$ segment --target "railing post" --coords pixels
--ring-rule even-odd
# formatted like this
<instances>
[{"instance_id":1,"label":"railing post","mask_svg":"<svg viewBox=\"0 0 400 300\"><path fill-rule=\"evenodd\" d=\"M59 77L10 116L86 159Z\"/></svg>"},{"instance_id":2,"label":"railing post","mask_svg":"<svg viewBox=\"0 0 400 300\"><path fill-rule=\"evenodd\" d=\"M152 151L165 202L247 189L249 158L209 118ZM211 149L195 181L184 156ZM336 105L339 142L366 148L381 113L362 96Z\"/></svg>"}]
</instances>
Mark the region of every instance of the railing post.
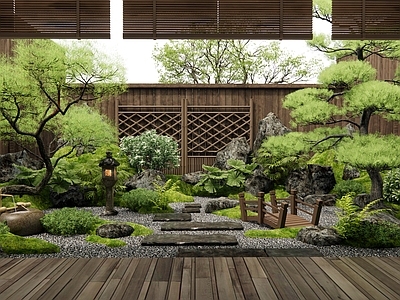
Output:
<instances>
[{"instance_id":1,"label":"railing post","mask_svg":"<svg viewBox=\"0 0 400 300\"><path fill-rule=\"evenodd\" d=\"M316 226L318 225L322 208L323 202L321 199L318 199L316 204L314 205L314 209L312 217L312 219L311 223Z\"/></svg>"},{"instance_id":2,"label":"railing post","mask_svg":"<svg viewBox=\"0 0 400 300\"><path fill-rule=\"evenodd\" d=\"M290 200L290 204L291 212L292 215L297 215L297 209L296 194L296 190L291 190L290 193L290 197L289 195Z\"/></svg>"},{"instance_id":3,"label":"railing post","mask_svg":"<svg viewBox=\"0 0 400 300\"><path fill-rule=\"evenodd\" d=\"M270 200L272 207L272 213L277 213L278 211L278 209L276 208L278 205L276 198L276 194L275 190L272 190L268 193L270 194Z\"/></svg>"},{"instance_id":4,"label":"railing post","mask_svg":"<svg viewBox=\"0 0 400 300\"><path fill-rule=\"evenodd\" d=\"M264 194L263 192L259 192L258 195L258 205L257 209L258 215L258 222L259 224L263 224L264 216Z\"/></svg>"},{"instance_id":5,"label":"railing post","mask_svg":"<svg viewBox=\"0 0 400 300\"><path fill-rule=\"evenodd\" d=\"M243 221L247 221L247 214L245 201L244 194L242 191L240 194L239 192L239 202L241 214L241 220Z\"/></svg>"},{"instance_id":6,"label":"railing post","mask_svg":"<svg viewBox=\"0 0 400 300\"><path fill-rule=\"evenodd\" d=\"M283 202L279 210L279 216L277 224L277 228L284 228L285 226L286 219L287 215L287 209L289 204L285 201L286 202Z\"/></svg>"}]
</instances>

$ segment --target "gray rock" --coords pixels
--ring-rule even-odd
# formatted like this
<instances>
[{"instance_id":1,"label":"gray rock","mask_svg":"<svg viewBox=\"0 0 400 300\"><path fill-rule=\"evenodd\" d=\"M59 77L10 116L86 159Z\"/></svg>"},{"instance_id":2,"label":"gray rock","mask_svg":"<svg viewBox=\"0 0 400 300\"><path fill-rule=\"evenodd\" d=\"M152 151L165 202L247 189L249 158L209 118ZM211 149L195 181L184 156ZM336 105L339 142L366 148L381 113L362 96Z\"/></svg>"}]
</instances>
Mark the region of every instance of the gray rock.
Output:
<instances>
[{"instance_id":1,"label":"gray rock","mask_svg":"<svg viewBox=\"0 0 400 300\"><path fill-rule=\"evenodd\" d=\"M400 226L400 220L395 217L394 216L387 212L379 212L372 214L367 217L363 221L374 223L378 223L385 222L396 224L396 225Z\"/></svg>"},{"instance_id":2,"label":"gray rock","mask_svg":"<svg viewBox=\"0 0 400 300\"><path fill-rule=\"evenodd\" d=\"M22 236L26 236L31 235L42 233L44 230L40 220L45 215L43 211L31 208L24 211L10 212L2 213L0 216L0 222L5 222L10 229L10 232L16 235Z\"/></svg>"},{"instance_id":3,"label":"gray rock","mask_svg":"<svg viewBox=\"0 0 400 300\"><path fill-rule=\"evenodd\" d=\"M96 230L96 234L104 238L118 238L122 237L129 236L134 232L134 228L132 226L125 224L117 224L114 223L110 224L106 224L99 226Z\"/></svg>"},{"instance_id":4,"label":"gray rock","mask_svg":"<svg viewBox=\"0 0 400 300\"><path fill-rule=\"evenodd\" d=\"M235 200L231 200L226 198L219 198L221 199L216 199L208 201L205 206L205 211L206 213L210 213L217 210L220 210L228 208L232 208L238 205L239 205L239 201Z\"/></svg>"},{"instance_id":5,"label":"gray rock","mask_svg":"<svg viewBox=\"0 0 400 300\"><path fill-rule=\"evenodd\" d=\"M360 176L360 171L356 168L349 165L346 165L343 171L342 178L344 180L350 180L361 177Z\"/></svg>"},{"instance_id":6,"label":"gray rock","mask_svg":"<svg viewBox=\"0 0 400 300\"><path fill-rule=\"evenodd\" d=\"M217 153L215 161L213 166L218 168L222 170L227 170L230 168L227 163L228 160L231 159L241 160L246 163L248 162L248 158L250 153L250 147L247 142L245 137L242 137L233 139L230 143L226 145L226 147Z\"/></svg>"},{"instance_id":7,"label":"gray rock","mask_svg":"<svg viewBox=\"0 0 400 300\"><path fill-rule=\"evenodd\" d=\"M332 168L329 166L322 166L313 164L309 164L307 167L296 170L291 173L287 180L286 189L289 193L293 189L297 191L297 194L300 199L304 199L307 195L318 194L328 194L335 186L336 182Z\"/></svg>"},{"instance_id":8,"label":"gray rock","mask_svg":"<svg viewBox=\"0 0 400 300\"><path fill-rule=\"evenodd\" d=\"M267 116L259 122L259 126L257 135L254 141L252 151L256 154L261 145L264 140L271 136L279 136L291 132L291 130L282 124L280 120L278 119L274 113L270 112Z\"/></svg>"},{"instance_id":9,"label":"gray rock","mask_svg":"<svg viewBox=\"0 0 400 300\"><path fill-rule=\"evenodd\" d=\"M341 243L342 239L336 231L335 229L331 228L327 228L320 226L314 226L310 227L306 227L301 229L298 234L296 238L297 240L305 243L314 245L319 246L326 246L337 245Z\"/></svg>"},{"instance_id":10,"label":"gray rock","mask_svg":"<svg viewBox=\"0 0 400 300\"><path fill-rule=\"evenodd\" d=\"M57 193L53 191L50 192L50 199L53 204L53 207L57 208L70 207L84 207L92 205L90 199L86 198L85 194L89 189L76 185L69 187L67 191L63 193Z\"/></svg>"},{"instance_id":11,"label":"gray rock","mask_svg":"<svg viewBox=\"0 0 400 300\"><path fill-rule=\"evenodd\" d=\"M35 160L30 157L29 156L26 151L19 151L21 152L9 153L0 156L0 183L7 182L15 178L19 174L19 170L14 165L22 166L36 170L41 169L43 165L40 161Z\"/></svg>"},{"instance_id":12,"label":"gray rock","mask_svg":"<svg viewBox=\"0 0 400 300\"><path fill-rule=\"evenodd\" d=\"M189 173L182 175L181 180L184 182L194 185L198 183L201 179L201 175L205 173L202 171L197 171L195 172Z\"/></svg>"},{"instance_id":13,"label":"gray rock","mask_svg":"<svg viewBox=\"0 0 400 300\"><path fill-rule=\"evenodd\" d=\"M317 200L319 199L323 201L323 205L326 206L334 206L336 202L336 196L332 194L320 194L316 195L315 194L311 195L307 195L306 197L304 197L303 201L310 204L316 204Z\"/></svg>"},{"instance_id":14,"label":"gray rock","mask_svg":"<svg viewBox=\"0 0 400 300\"><path fill-rule=\"evenodd\" d=\"M247 178L245 182L245 190L253 195L257 196L258 192L262 192L267 193L274 188L273 181L270 180L263 172L261 168L257 168L253 173L251 177Z\"/></svg>"},{"instance_id":15,"label":"gray rock","mask_svg":"<svg viewBox=\"0 0 400 300\"><path fill-rule=\"evenodd\" d=\"M157 186L162 186L166 183L166 179L165 175L161 171L149 169L135 175L125 183L126 191L128 191L139 188L143 188L151 190L155 190L156 185Z\"/></svg>"},{"instance_id":16,"label":"gray rock","mask_svg":"<svg viewBox=\"0 0 400 300\"><path fill-rule=\"evenodd\" d=\"M370 194L362 193L364 194L360 194L354 197L353 202L353 203L361 208L363 208L371 202L372 202ZM384 208L382 201L380 201L371 207L374 209Z\"/></svg>"}]
</instances>

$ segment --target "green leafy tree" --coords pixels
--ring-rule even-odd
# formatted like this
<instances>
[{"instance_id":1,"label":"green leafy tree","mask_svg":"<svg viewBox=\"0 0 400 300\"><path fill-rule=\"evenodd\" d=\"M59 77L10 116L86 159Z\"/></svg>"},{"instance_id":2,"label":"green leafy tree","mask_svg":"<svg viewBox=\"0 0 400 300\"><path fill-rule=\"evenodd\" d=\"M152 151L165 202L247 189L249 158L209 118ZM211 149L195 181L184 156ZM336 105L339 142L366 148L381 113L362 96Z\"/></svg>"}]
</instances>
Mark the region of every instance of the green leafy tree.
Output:
<instances>
[{"instance_id":1,"label":"green leafy tree","mask_svg":"<svg viewBox=\"0 0 400 300\"><path fill-rule=\"evenodd\" d=\"M176 41L172 40L161 47L155 47L153 51L153 57L156 62L161 83L192 83L196 84L203 83L229 84L238 83L242 84L251 83L291 83L308 80L317 74L321 67L321 63L314 59L309 59L301 55L295 55L288 51L281 48L279 42L257 44L253 42L240 40L188 40Z\"/></svg>"},{"instance_id":2,"label":"green leafy tree","mask_svg":"<svg viewBox=\"0 0 400 300\"><path fill-rule=\"evenodd\" d=\"M38 194L48 183L58 162L70 153L58 156L56 160L51 160L55 152L65 145L70 145L72 150L78 145L83 146L93 143L87 127L82 134L77 134L83 127L74 132L73 127L78 128L77 123L72 121L74 115L68 115L71 108L78 104L99 101L107 97L121 93L125 90L124 68L117 62L113 61L105 55L97 52L89 44L81 42L67 45L61 45L49 40L17 40L12 57L0 56L0 139L16 141L24 146L33 145L37 147L39 154L38 158L42 160L46 170L42 180L34 186L20 185L3 186L2 191L11 194ZM54 133L57 141L62 143L52 144L43 138L44 131Z\"/></svg>"}]
</instances>

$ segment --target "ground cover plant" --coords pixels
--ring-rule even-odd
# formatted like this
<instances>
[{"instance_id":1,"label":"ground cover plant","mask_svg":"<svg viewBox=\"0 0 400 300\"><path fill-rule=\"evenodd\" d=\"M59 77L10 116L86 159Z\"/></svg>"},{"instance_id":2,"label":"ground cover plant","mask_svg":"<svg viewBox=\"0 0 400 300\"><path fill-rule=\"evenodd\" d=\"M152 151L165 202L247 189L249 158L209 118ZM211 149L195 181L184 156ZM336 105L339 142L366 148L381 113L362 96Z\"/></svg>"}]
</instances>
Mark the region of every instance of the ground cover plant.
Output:
<instances>
[{"instance_id":1,"label":"ground cover plant","mask_svg":"<svg viewBox=\"0 0 400 300\"><path fill-rule=\"evenodd\" d=\"M301 229L302 228L279 228L281 229L265 230L261 229L257 229L247 230L244 235L247 237L254 238L296 238L298 233Z\"/></svg>"}]
</instances>

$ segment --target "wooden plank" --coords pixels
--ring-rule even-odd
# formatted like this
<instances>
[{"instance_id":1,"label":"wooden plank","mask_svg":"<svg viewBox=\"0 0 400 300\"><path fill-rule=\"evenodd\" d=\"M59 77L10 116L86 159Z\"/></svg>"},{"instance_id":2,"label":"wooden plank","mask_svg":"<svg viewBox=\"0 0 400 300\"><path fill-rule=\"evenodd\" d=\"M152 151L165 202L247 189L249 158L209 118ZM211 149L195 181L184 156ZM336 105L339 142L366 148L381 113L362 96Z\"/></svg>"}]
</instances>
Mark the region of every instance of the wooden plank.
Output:
<instances>
[{"instance_id":1,"label":"wooden plank","mask_svg":"<svg viewBox=\"0 0 400 300\"><path fill-rule=\"evenodd\" d=\"M112 297L112 299L119 300L123 297L130 283L130 281L137 268L139 264L140 260L139 258L133 258L129 259L123 259L118 265L118 269L116 273L114 273L113 278L116 279L120 279L120 283Z\"/></svg>"},{"instance_id":2,"label":"wooden plank","mask_svg":"<svg viewBox=\"0 0 400 300\"><path fill-rule=\"evenodd\" d=\"M222 300L225 299L229 300L234 299L235 299L235 295L232 289L232 282L226 260L226 258L222 257L216 257L214 258L213 258L215 274L217 290L218 292L218 299Z\"/></svg>"},{"instance_id":3,"label":"wooden plank","mask_svg":"<svg viewBox=\"0 0 400 300\"><path fill-rule=\"evenodd\" d=\"M141 288L139 296L138 295L137 300L141 300L146 299L147 294L149 290L153 275L154 275L155 268L157 264L158 260L157 258L153 259L152 259L145 278Z\"/></svg>"},{"instance_id":4,"label":"wooden plank","mask_svg":"<svg viewBox=\"0 0 400 300\"><path fill-rule=\"evenodd\" d=\"M307 271L315 280L318 284L328 295L332 296L336 299L350 299L342 290L339 285L330 278L311 258L307 257L300 257L296 259L301 263L301 264Z\"/></svg>"},{"instance_id":5,"label":"wooden plank","mask_svg":"<svg viewBox=\"0 0 400 300\"><path fill-rule=\"evenodd\" d=\"M105 282L114 271L119 261L119 259L117 258L109 258L105 260L100 269L96 273L91 280L91 282Z\"/></svg>"},{"instance_id":6,"label":"wooden plank","mask_svg":"<svg viewBox=\"0 0 400 300\"><path fill-rule=\"evenodd\" d=\"M327 260L329 262L345 277L361 291L362 291L366 298L373 300L376 299L387 299L381 292L380 290L374 287L371 283L364 279L362 275L350 267L341 260L336 258L331 259Z\"/></svg>"},{"instance_id":7,"label":"wooden plank","mask_svg":"<svg viewBox=\"0 0 400 300\"><path fill-rule=\"evenodd\" d=\"M141 258L131 278L123 296L123 297L119 299L136 299L138 298L140 293L151 263L153 259L149 258Z\"/></svg>"},{"instance_id":8,"label":"wooden plank","mask_svg":"<svg viewBox=\"0 0 400 300\"><path fill-rule=\"evenodd\" d=\"M99 281L90 281L92 282L88 282L88 283L78 295L73 299L79 300L83 300L92 299L98 294L101 289L103 285L103 282Z\"/></svg>"},{"instance_id":9,"label":"wooden plank","mask_svg":"<svg viewBox=\"0 0 400 300\"><path fill-rule=\"evenodd\" d=\"M365 261L368 261L368 263L373 263L375 267L379 268L380 270L389 276L396 282L397 282L397 285L400 285L400 271L396 268L391 265L393 264L388 263L380 258L376 257L367 257L369 258L364 258Z\"/></svg>"},{"instance_id":10,"label":"wooden plank","mask_svg":"<svg viewBox=\"0 0 400 300\"><path fill-rule=\"evenodd\" d=\"M184 258L183 265L182 277L181 288L180 294L182 299L186 299L191 300L189 299L194 299L194 289L193 284L194 278L194 274L192 274L194 259L195 258Z\"/></svg>"},{"instance_id":11,"label":"wooden plank","mask_svg":"<svg viewBox=\"0 0 400 300\"><path fill-rule=\"evenodd\" d=\"M95 299L98 300L106 300L113 299L113 296L117 288L121 281L120 279L113 279L111 278L108 282L104 284L102 290L100 291Z\"/></svg>"},{"instance_id":12,"label":"wooden plank","mask_svg":"<svg viewBox=\"0 0 400 300\"><path fill-rule=\"evenodd\" d=\"M259 258L259 260L270 281L273 285L275 291L279 294L281 298L286 299L298 299L301 294L299 296L290 284L282 271L276 263L273 258L266 257L264 258Z\"/></svg>"},{"instance_id":13,"label":"wooden plank","mask_svg":"<svg viewBox=\"0 0 400 300\"><path fill-rule=\"evenodd\" d=\"M396 293L382 282L378 279L373 274L369 272L356 262L354 258L346 257L341 257L340 259L356 272L360 276L361 276L373 286L380 291L386 296L390 298L391 299L395 299L398 297Z\"/></svg>"},{"instance_id":14,"label":"wooden plank","mask_svg":"<svg viewBox=\"0 0 400 300\"><path fill-rule=\"evenodd\" d=\"M244 300L246 299L243 293L241 285L237 271L232 257L231 257L226 258L226 259L230 275L232 282L233 290L237 300Z\"/></svg>"},{"instance_id":15,"label":"wooden plank","mask_svg":"<svg viewBox=\"0 0 400 300\"><path fill-rule=\"evenodd\" d=\"M319 257L314 257L310 259L312 259L337 285L339 285L342 290L352 299L361 299L365 298L365 295L360 291L340 272L334 268L332 268L332 266L328 261L323 258Z\"/></svg>"},{"instance_id":16,"label":"wooden plank","mask_svg":"<svg viewBox=\"0 0 400 300\"><path fill-rule=\"evenodd\" d=\"M245 299L259 299L257 292L252 279L243 257L234 257L233 259L234 267L236 271Z\"/></svg>"}]
</instances>

